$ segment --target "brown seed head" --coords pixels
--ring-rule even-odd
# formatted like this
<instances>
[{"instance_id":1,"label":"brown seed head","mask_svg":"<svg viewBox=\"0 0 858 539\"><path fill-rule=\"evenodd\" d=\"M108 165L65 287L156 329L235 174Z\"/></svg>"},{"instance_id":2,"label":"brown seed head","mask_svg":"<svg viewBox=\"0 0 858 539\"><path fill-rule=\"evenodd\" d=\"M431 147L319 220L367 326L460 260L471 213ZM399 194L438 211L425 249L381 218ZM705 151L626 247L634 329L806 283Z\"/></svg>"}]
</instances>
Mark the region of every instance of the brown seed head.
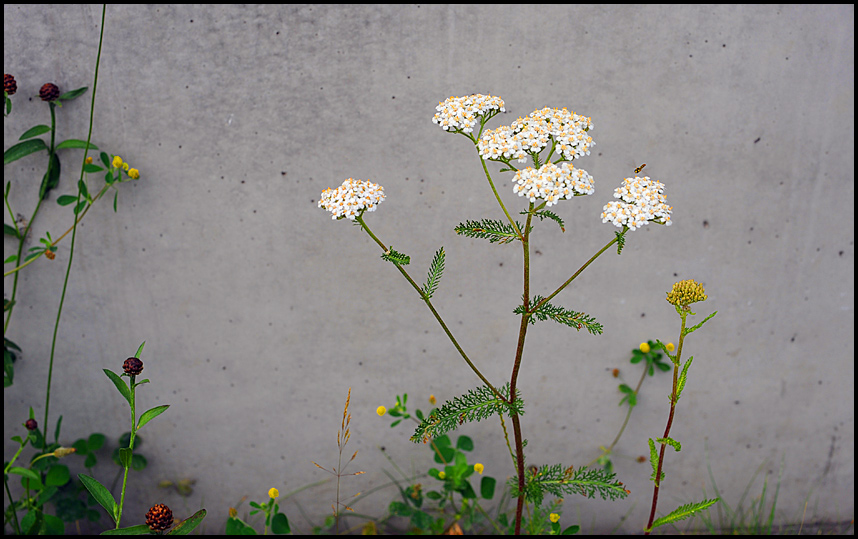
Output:
<instances>
[{"instance_id":1,"label":"brown seed head","mask_svg":"<svg viewBox=\"0 0 858 539\"><path fill-rule=\"evenodd\" d=\"M123 369L125 373L134 376L138 375L142 372L143 368L143 362L137 358L132 357L125 360L123 364Z\"/></svg>"},{"instance_id":2,"label":"brown seed head","mask_svg":"<svg viewBox=\"0 0 858 539\"><path fill-rule=\"evenodd\" d=\"M25 426L28 430L33 431L37 429L38 427L37 421L34 419L29 419L25 422Z\"/></svg>"},{"instance_id":3,"label":"brown seed head","mask_svg":"<svg viewBox=\"0 0 858 539\"><path fill-rule=\"evenodd\" d=\"M148 511L146 515L146 523L152 531L164 531L172 525L173 521L173 517L172 512L169 507L163 504L157 504Z\"/></svg>"},{"instance_id":4,"label":"brown seed head","mask_svg":"<svg viewBox=\"0 0 858 539\"><path fill-rule=\"evenodd\" d=\"M10 96L16 93L17 89L17 84L15 79L13 75L4 73L4 89L6 94Z\"/></svg>"},{"instance_id":5,"label":"brown seed head","mask_svg":"<svg viewBox=\"0 0 858 539\"><path fill-rule=\"evenodd\" d=\"M51 83L45 83L41 88L39 94L40 98L44 101L49 101L47 102L55 101L59 96L59 88L55 84Z\"/></svg>"}]
</instances>

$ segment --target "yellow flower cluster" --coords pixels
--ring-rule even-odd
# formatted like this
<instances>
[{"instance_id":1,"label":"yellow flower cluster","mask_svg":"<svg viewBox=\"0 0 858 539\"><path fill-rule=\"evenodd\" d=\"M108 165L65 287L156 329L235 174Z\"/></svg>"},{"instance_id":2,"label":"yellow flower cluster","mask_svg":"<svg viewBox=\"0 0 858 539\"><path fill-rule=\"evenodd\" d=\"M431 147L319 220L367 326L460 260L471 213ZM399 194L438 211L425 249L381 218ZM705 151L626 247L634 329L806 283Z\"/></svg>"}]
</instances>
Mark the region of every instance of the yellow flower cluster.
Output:
<instances>
[{"instance_id":1,"label":"yellow flower cluster","mask_svg":"<svg viewBox=\"0 0 858 539\"><path fill-rule=\"evenodd\" d=\"M693 303L703 301L707 299L703 286L693 280L687 280L674 283L671 291L667 293L667 301L671 304L677 306L687 306Z\"/></svg>"}]
</instances>

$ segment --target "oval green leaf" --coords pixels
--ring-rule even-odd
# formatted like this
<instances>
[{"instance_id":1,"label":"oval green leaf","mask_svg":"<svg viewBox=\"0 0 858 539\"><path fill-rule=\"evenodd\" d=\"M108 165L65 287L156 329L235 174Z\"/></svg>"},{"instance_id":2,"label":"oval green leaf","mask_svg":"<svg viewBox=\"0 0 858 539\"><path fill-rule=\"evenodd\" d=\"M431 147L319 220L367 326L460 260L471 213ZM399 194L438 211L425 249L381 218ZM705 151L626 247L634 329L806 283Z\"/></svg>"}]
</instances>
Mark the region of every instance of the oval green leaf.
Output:
<instances>
[{"instance_id":1,"label":"oval green leaf","mask_svg":"<svg viewBox=\"0 0 858 539\"><path fill-rule=\"evenodd\" d=\"M102 369L105 373L113 382L119 391L131 406L131 392L129 388L121 378L120 376L111 371L107 369Z\"/></svg>"},{"instance_id":2,"label":"oval green leaf","mask_svg":"<svg viewBox=\"0 0 858 539\"><path fill-rule=\"evenodd\" d=\"M46 125L37 125L30 129L25 132L18 140L23 140L37 136L46 133L50 131L50 127Z\"/></svg>"},{"instance_id":3,"label":"oval green leaf","mask_svg":"<svg viewBox=\"0 0 858 539\"><path fill-rule=\"evenodd\" d=\"M84 474L78 474L78 477L93 497L107 512L110 517L115 521L116 502L108 489L95 479Z\"/></svg>"},{"instance_id":4,"label":"oval green leaf","mask_svg":"<svg viewBox=\"0 0 858 539\"><path fill-rule=\"evenodd\" d=\"M76 139L70 139L63 141L56 146L56 149L70 148L77 149L86 149L87 145L87 141ZM88 147L93 150L98 150L97 146L90 142Z\"/></svg>"},{"instance_id":5,"label":"oval green leaf","mask_svg":"<svg viewBox=\"0 0 858 539\"><path fill-rule=\"evenodd\" d=\"M137 430L140 430L143 426L156 417L167 410L169 407L169 405L161 405L148 410L142 414L138 423Z\"/></svg>"},{"instance_id":6,"label":"oval green leaf","mask_svg":"<svg viewBox=\"0 0 858 539\"><path fill-rule=\"evenodd\" d=\"M43 150L47 150L47 147L43 140L39 139L32 139L14 145L4 152L4 165L8 164L33 153Z\"/></svg>"}]
</instances>

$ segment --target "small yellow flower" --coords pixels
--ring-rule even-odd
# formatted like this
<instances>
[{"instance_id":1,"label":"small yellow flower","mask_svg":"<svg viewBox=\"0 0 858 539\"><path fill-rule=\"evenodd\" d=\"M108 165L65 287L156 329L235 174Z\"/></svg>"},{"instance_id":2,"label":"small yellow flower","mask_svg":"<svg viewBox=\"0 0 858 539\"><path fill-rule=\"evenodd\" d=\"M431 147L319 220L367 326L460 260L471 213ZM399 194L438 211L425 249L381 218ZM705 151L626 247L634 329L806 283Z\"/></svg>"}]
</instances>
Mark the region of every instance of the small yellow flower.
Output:
<instances>
[{"instance_id":1,"label":"small yellow flower","mask_svg":"<svg viewBox=\"0 0 858 539\"><path fill-rule=\"evenodd\" d=\"M439 479L444 480L446 476L446 473L444 471L440 471L439 474Z\"/></svg>"},{"instance_id":2,"label":"small yellow flower","mask_svg":"<svg viewBox=\"0 0 858 539\"><path fill-rule=\"evenodd\" d=\"M278 489L274 488L271 488L268 492L268 494L271 499L275 499L279 497L279 493Z\"/></svg>"},{"instance_id":3,"label":"small yellow flower","mask_svg":"<svg viewBox=\"0 0 858 539\"><path fill-rule=\"evenodd\" d=\"M139 179L140 175L138 169L134 168L132 168L128 170L128 176L133 179Z\"/></svg>"},{"instance_id":4,"label":"small yellow flower","mask_svg":"<svg viewBox=\"0 0 858 539\"><path fill-rule=\"evenodd\" d=\"M478 474L482 474L484 470L484 465L481 463L478 463L474 464L474 469Z\"/></svg>"},{"instance_id":5,"label":"small yellow flower","mask_svg":"<svg viewBox=\"0 0 858 539\"><path fill-rule=\"evenodd\" d=\"M235 508L231 507L229 509L229 513L228 513L230 518L235 518L237 515L237 511Z\"/></svg>"},{"instance_id":6,"label":"small yellow flower","mask_svg":"<svg viewBox=\"0 0 858 539\"><path fill-rule=\"evenodd\" d=\"M386 407L382 406L379 406L376 411L376 412L379 416L383 416L386 412Z\"/></svg>"},{"instance_id":7,"label":"small yellow flower","mask_svg":"<svg viewBox=\"0 0 858 539\"><path fill-rule=\"evenodd\" d=\"M650 351L650 347L648 343L646 342L642 342L640 345L640 350L645 353L647 353Z\"/></svg>"},{"instance_id":8,"label":"small yellow flower","mask_svg":"<svg viewBox=\"0 0 858 539\"><path fill-rule=\"evenodd\" d=\"M549 517L551 522L553 523L557 523L559 521L560 517L560 515L556 513L551 513Z\"/></svg>"},{"instance_id":9,"label":"small yellow flower","mask_svg":"<svg viewBox=\"0 0 858 539\"><path fill-rule=\"evenodd\" d=\"M129 166L127 162L125 163L123 163L122 167L124 171L128 172L129 168Z\"/></svg>"},{"instance_id":10,"label":"small yellow flower","mask_svg":"<svg viewBox=\"0 0 858 539\"><path fill-rule=\"evenodd\" d=\"M672 352L675 348L674 344L672 343L668 343L666 346L666 348L668 352Z\"/></svg>"},{"instance_id":11,"label":"small yellow flower","mask_svg":"<svg viewBox=\"0 0 858 539\"><path fill-rule=\"evenodd\" d=\"M429 400L430 404L435 405L436 403L436 399L434 395L430 395Z\"/></svg>"},{"instance_id":12,"label":"small yellow flower","mask_svg":"<svg viewBox=\"0 0 858 539\"><path fill-rule=\"evenodd\" d=\"M123 161L121 157L117 155L117 156L114 157L113 162L113 167L116 168L121 168L123 163Z\"/></svg>"},{"instance_id":13,"label":"small yellow flower","mask_svg":"<svg viewBox=\"0 0 858 539\"><path fill-rule=\"evenodd\" d=\"M92 164L93 160L94 159L90 156L89 155L86 159L86 164Z\"/></svg>"}]
</instances>

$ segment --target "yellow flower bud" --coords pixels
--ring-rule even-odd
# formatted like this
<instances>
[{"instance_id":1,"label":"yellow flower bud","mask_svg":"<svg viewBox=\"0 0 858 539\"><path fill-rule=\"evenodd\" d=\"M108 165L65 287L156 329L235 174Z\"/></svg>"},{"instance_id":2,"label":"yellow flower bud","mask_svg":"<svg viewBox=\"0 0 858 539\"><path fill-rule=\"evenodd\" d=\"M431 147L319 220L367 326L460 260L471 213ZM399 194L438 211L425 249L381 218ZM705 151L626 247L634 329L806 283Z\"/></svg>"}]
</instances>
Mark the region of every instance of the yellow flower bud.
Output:
<instances>
[{"instance_id":1,"label":"yellow flower bud","mask_svg":"<svg viewBox=\"0 0 858 539\"><path fill-rule=\"evenodd\" d=\"M138 169L132 168L127 171L128 172L128 176L133 179L138 179L140 176Z\"/></svg>"},{"instance_id":2,"label":"yellow flower bud","mask_svg":"<svg viewBox=\"0 0 858 539\"><path fill-rule=\"evenodd\" d=\"M122 167L125 172L126 170L126 173L129 169L129 166L127 162L125 163L123 163Z\"/></svg>"},{"instance_id":3,"label":"yellow flower bud","mask_svg":"<svg viewBox=\"0 0 858 539\"><path fill-rule=\"evenodd\" d=\"M279 493L278 489L274 488L271 488L268 492L269 498L274 499L278 498L279 497Z\"/></svg>"},{"instance_id":4,"label":"yellow flower bud","mask_svg":"<svg viewBox=\"0 0 858 539\"><path fill-rule=\"evenodd\" d=\"M551 513L549 517L551 522L553 523L557 523L559 521L560 517L560 515L556 513Z\"/></svg>"},{"instance_id":5,"label":"yellow flower bud","mask_svg":"<svg viewBox=\"0 0 858 539\"><path fill-rule=\"evenodd\" d=\"M478 474L482 474L484 470L484 465L481 463L478 463L474 464L474 469Z\"/></svg>"},{"instance_id":6,"label":"yellow flower bud","mask_svg":"<svg viewBox=\"0 0 858 539\"><path fill-rule=\"evenodd\" d=\"M117 155L117 156L114 157L113 162L113 167L116 168L121 168L123 163L123 161L121 157Z\"/></svg>"},{"instance_id":7,"label":"yellow flower bud","mask_svg":"<svg viewBox=\"0 0 858 539\"><path fill-rule=\"evenodd\" d=\"M675 348L674 344L672 343L668 343L666 346L666 348L668 352L672 352Z\"/></svg>"},{"instance_id":8,"label":"yellow flower bud","mask_svg":"<svg viewBox=\"0 0 858 539\"><path fill-rule=\"evenodd\" d=\"M647 353L650 351L650 347L648 343L646 342L642 342L639 347L642 352Z\"/></svg>"},{"instance_id":9,"label":"yellow flower bud","mask_svg":"<svg viewBox=\"0 0 858 539\"><path fill-rule=\"evenodd\" d=\"M93 160L94 159L90 156L89 155L86 159L86 164L92 164Z\"/></svg>"},{"instance_id":10,"label":"yellow flower bud","mask_svg":"<svg viewBox=\"0 0 858 539\"><path fill-rule=\"evenodd\" d=\"M430 395L429 400L430 404L435 405L436 403L436 399L434 395Z\"/></svg>"},{"instance_id":11,"label":"yellow flower bud","mask_svg":"<svg viewBox=\"0 0 858 539\"><path fill-rule=\"evenodd\" d=\"M686 307L693 303L703 301L707 299L703 286L693 280L684 280L674 284L671 291L667 293L667 301L676 306Z\"/></svg>"},{"instance_id":12,"label":"yellow flower bud","mask_svg":"<svg viewBox=\"0 0 858 539\"><path fill-rule=\"evenodd\" d=\"M446 473L444 471L440 471L439 474L439 479L444 480L446 476Z\"/></svg>"},{"instance_id":13,"label":"yellow flower bud","mask_svg":"<svg viewBox=\"0 0 858 539\"><path fill-rule=\"evenodd\" d=\"M376 412L379 416L383 416L386 412L386 407L382 406L379 406L376 411Z\"/></svg>"}]
</instances>

